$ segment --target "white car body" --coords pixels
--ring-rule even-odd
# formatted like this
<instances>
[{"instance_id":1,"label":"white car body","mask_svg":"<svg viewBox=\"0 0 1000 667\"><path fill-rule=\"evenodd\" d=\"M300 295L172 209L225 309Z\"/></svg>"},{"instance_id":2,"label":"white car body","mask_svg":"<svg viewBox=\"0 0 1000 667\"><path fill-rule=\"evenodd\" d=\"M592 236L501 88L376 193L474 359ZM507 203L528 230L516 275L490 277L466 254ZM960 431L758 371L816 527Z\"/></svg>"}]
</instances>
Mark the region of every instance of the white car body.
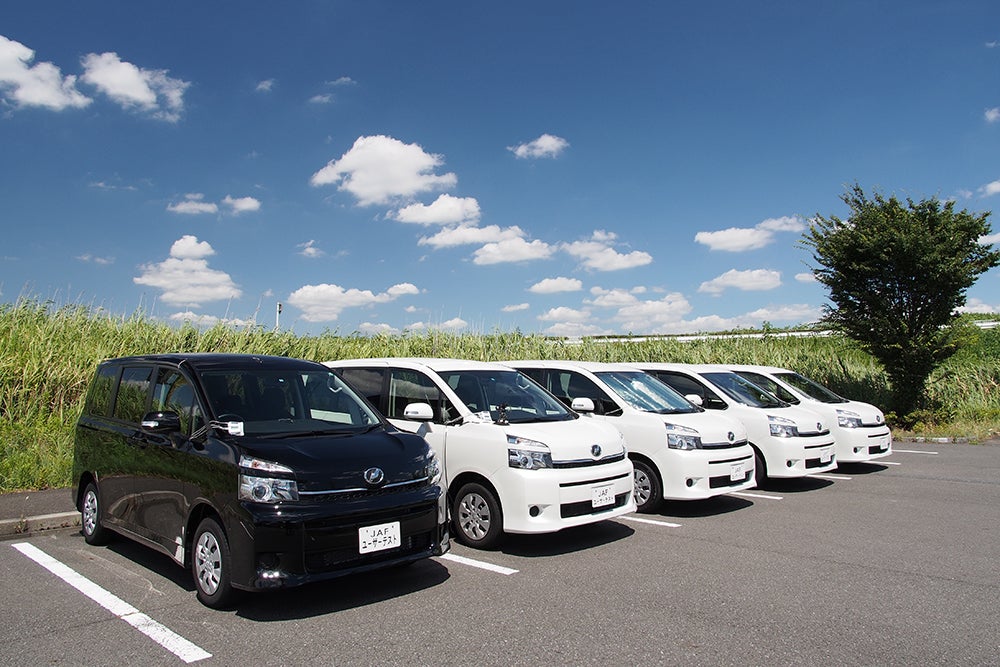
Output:
<instances>
[{"instance_id":1,"label":"white car body","mask_svg":"<svg viewBox=\"0 0 1000 667\"><path fill-rule=\"evenodd\" d=\"M886 457L891 454L892 436L882 411L870 404L851 400L839 396L825 387L793 371L779 367L752 365L730 365L731 369L786 401L814 411L821 415L830 427L836 443L837 460L841 462L864 462Z\"/></svg>"},{"instance_id":2,"label":"white car body","mask_svg":"<svg viewBox=\"0 0 1000 667\"><path fill-rule=\"evenodd\" d=\"M736 390L723 388L731 384L741 386L747 382L726 367L718 365L648 363L634 364L659 378L690 399L700 400L703 406L710 410L723 410L742 421L747 430L749 441L759 455L756 463L758 484L765 478L791 478L831 471L837 467L834 439L821 416L807 409L790 405L778 399L763 389L749 383L749 390L753 395L738 400ZM757 404L769 407L754 407L750 399L756 400Z\"/></svg>"},{"instance_id":3,"label":"white car body","mask_svg":"<svg viewBox=\"0 0 1000 667\"><path fill-rule=\"evenodd\" d=\"M459 513L471 510L458 495L470 484L479 485L473 501L478 503L484 495L496 495L504 533L546 533L611 518L635 511L632 464L627 455L624 438L612 425L583 418L569 410L526 376L505 365L463 360L383 358L325 362L364 395L399 429L423 435L442 461L458 539L470 545L488 549L500 538L493 529L481 539L469 529L463 534Z\"/></svg>"},{"instance_id":4,"label":"white car body","mask_svg":"<svg viewBox=\"0 0 1000 667\"><path fill-rule=\"evenodd\" d=\"M754 486L754 453L747 441L747 430L740 421L715 412L709 412L690 403L667 385L632 366L592 362L519 360L502 362L525 373L566 404L596 420L612 424L624 435L629 454L636 468L636 500L639 511L655 511L661 499L687 500L704 499L734 491L745 490ZM590 400L590 404L581 403L579 399Z\"/></svg>"}]
</instances>

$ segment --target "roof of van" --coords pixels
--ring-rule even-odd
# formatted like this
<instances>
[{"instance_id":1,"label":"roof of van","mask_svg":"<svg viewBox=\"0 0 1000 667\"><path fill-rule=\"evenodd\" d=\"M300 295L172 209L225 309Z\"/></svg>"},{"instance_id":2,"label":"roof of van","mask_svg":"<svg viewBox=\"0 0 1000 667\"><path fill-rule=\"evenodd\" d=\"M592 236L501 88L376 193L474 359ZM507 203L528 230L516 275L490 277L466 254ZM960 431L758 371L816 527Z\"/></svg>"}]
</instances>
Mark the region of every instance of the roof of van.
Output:
<instances>
[{"instance_id":1,"label":"roof of van","mask_svg":"<svg viewBox=\"0 0 1000 667\"><path fill-rule=\"evenodd\" d=\"M330 360L322 363L331 367L360 366L394 366L414 368L425 368L437 372L461 370L489 370L512 371L512 368L499 363L447 358L401 357L382 357L378 358Z\"/></svg>"},{"instance_id":2,"label":"roof of van","mask_svg":"<svg viewBox=\"0 0 1000 667\"><path fill-rule=\"evenodd\" d=\"M231 368L249 369L254 368L315 368L320 365L315 362L295 358L267 355L211 353L167 353L163 354L139 355L108 359L101 363L123 365L139 363L161 363L173 365L179 365L183 363L199 370Z\"/></svg>"},{"instance_id":3,"label":"roof of van","mask_svg":"<svg viewBox=\"0 0 1000 667\"><path fill-rule=\"evenodd\" d=\"M597 362L577 360L512 360L500 362L511 367L528 367L556 369L583 369L593 373L614 371L625 372L634 372L639 370L638 364L626 363Z\"/></svg>"}]
</instances>

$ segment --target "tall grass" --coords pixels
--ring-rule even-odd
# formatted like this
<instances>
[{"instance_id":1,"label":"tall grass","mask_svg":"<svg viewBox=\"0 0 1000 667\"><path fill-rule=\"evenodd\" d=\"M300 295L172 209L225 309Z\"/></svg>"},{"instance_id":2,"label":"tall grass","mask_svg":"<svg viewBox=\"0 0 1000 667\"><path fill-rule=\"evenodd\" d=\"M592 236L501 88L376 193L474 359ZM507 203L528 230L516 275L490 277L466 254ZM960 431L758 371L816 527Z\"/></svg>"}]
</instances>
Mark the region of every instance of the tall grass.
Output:
<instances>
[{"instance_id":1,"label":"tall grass","mask_svg":"<svg viewBox=\"0 0 1000 667\"><path fill-rule=\"evenodd\" d=\"M569 341L519 333L466 334L426 331L372 337L326 333L316 336L297 336L287 331L276 332L257 327L234 328L221 325L202 330L189 325L176 327L152 320L141 313L123 317L83 306L62 306L24 299L12 304L0 305L0 491L67 486L70 480L73 427L94 368L101 359L127 355L169 352L237 352L278 355L320 360L382 356L454 357L478 360L531 359L574 359L615 362L662 361L693 363L744 363L767 364L795 369L846 396L879 405L888 405L888 381L880 366L850 341L839 336L796 338L768 335L752 338L717 337L694 341L630 339ZM937 423L927 422L925 432L985 438L1000 432L1000 329L974 332L968 346L936 371L930 385L930 399L941 406Z\"/></svg>"}]
</instances>

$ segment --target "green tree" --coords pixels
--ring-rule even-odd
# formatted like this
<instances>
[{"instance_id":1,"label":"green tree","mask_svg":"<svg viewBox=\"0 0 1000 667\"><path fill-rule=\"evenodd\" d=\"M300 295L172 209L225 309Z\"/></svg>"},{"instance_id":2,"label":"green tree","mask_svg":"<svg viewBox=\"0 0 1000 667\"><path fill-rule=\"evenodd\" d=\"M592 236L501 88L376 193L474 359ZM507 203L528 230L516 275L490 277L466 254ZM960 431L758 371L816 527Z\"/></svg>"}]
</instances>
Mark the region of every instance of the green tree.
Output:
<instances>
[{"instance_id":1,"label":"green tree","mask_svg":"<svg viewBox=\"0 0 1000 667\"><path fill-rule=\"evenodd\" d=\"M851 210L848 218L816 216L802 240L818 266L812 270L818 281L828 288L832 306L825 306L824 321L857 342L883 364L892 386L894 410L903 417L922 405L928 378L937 365L956 351L960 340L956 310L966 303L966 292L981 274L1000 264L1000 253L979 241L990 233L989 212L975 215L965 210L954 211L954 202L933 198L915 202L907 198L905 205L894 196L887 199L876 192L870 199L857 183L841 197Z\"/></svg>"}]
</instances>

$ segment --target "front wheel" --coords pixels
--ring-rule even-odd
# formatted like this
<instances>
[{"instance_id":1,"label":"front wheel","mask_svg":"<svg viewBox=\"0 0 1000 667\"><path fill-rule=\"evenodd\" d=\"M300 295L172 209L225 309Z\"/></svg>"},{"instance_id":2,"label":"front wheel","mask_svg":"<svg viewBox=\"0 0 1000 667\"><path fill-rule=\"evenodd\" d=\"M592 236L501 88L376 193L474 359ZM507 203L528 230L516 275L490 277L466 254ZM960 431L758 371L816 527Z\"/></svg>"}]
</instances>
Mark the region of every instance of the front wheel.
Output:
<instances>
[{"instance_id":1,"label":"front wheel","mask_svg":"<svg viewBox=\"0 0 1000 667\"><path fill-rule=\"evenodd\" d=\"M766 464L761 454L756 450L754 450L755 470L755 484L757 487L761 487L767 479L767 475Z\"/></svg>"},{"instance_id":2,"label":"front wheel","mask_svg":"<svg viewBox=\"0 0 1000 667\"><path fill-rule=\"evenodd\" d=\"M490 490L478 483L469 483L462 486L456 495L452 509L456 538L468 546L481 549L487 549L497 546L502 536L502 515L499 503Z\"/></svg>"},{"instance_id":3,"label":"front wheel","mask_svg":"<svg viewBox=\"0 0 1000 667\"><path fill-rule=\"evenodd\" d=\"M652 466L640 460L633 460L634 472L634 495L638 512L645 513L654 512L662 502L662 484L656 471Z\"/></svg>"},{"instance_id":4,"label":"front wheel","mask_svg":"<svg viewBox=\"0 0 1000 667\"><path fill-rule=\"evenodd\" d=\"M230 582L231 570L231 559L227 537L220 525L212 518L204 518L199 525L194 536L194 550L191 561L191 565L199 600L208 607L217 608L223 607L232 599L234 592Z\"/></svg>"}]
</instances>

